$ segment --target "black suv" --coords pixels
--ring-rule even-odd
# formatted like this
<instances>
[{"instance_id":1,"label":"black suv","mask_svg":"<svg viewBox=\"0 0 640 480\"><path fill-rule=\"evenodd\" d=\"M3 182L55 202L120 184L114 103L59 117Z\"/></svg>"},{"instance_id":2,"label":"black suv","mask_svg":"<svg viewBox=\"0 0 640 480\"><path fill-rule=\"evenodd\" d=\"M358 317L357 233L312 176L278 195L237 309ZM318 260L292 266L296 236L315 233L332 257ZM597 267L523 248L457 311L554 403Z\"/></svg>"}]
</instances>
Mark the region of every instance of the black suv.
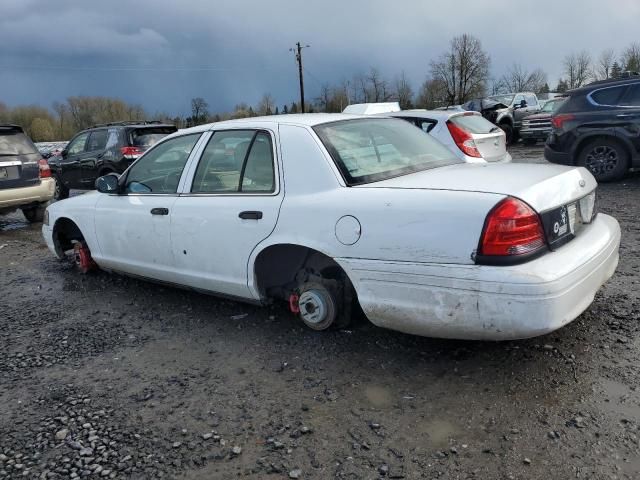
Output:
<instances>
[{"instance_id":1,"label":"black suv","mask_svg":"<svg viewBox=\"0 0 640 480\"><path fill-rule=\"evenodd\" d=\"M568 98L552 116L552 131L547 140L545 147L545 158L554 163L583 166L589 169L598 181L611 181L623 177L631 167L640 167L640 76L633 75L626 78L596 82L568 92Z\"/></svg>"},{"instance_id":2,"label":"black suv","mask_svg":"<svg viewBox=\"0 0 640 480\"><path fill-rule=\"evenodd\" d=\"M93 189L97 178L112 172L120 174L145 151L164 137L178 130L175 126L158 122L118 122L94 126L78 133L68 144L59 156L53 156L49 158L49 164L56 181L55 200L69 197L69 189Z\"/></svg>"}]
</instances>

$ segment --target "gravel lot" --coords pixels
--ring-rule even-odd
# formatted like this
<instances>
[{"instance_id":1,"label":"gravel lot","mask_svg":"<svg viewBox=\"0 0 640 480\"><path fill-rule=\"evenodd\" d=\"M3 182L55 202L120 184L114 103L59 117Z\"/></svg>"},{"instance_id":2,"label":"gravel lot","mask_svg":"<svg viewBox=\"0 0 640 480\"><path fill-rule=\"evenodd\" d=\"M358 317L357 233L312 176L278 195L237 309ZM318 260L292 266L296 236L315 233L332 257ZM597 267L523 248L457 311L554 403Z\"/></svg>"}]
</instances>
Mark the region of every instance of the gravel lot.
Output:
<instances>
[{"instance_id":1,"label":"gravel lot","mask_svg":"<svg viewBox=\"0 0 640 480\"><path fill-rule=\"evenodd\" d=\"M0 463L0 478L266 478L591 479L640 478L640 385L639 366L640 272L640 175L634 174L621 183L600 186L600 210L617 216L623 228L620 266L614 278L601 290L592 306L575 322L551 335L526 341L495 343L449 341L407 336L362 323L349 330L318 334L303 328L282 306L259 308L99 272L82 277L47 251L38 226L28 226L19 214L0 218ZM542 161L542 148L514 147L512 154L517 161Z\"/></svg>"}]
</instances>

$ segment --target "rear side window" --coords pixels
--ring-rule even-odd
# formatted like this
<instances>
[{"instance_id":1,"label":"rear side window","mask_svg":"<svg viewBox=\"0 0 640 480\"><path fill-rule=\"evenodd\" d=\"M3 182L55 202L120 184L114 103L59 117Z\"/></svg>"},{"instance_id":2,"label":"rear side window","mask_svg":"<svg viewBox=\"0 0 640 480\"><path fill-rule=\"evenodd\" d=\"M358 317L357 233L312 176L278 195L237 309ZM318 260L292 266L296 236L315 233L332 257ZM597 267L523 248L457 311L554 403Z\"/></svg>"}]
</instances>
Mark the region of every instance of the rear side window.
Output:
<instances>
[{"instance_id":1,"label":"rear side window","mask_svg":"<svg viewBox=\"0 0 640 480\"><path fill-rule=\"evenodd\" d=\"M620 101L621 106L640 107L640 84L636 84L631 86L630 86L621 102Z\"/></svg>"},{"instance_id":2,"label":"rear side window","mask_svg":"<svg viewBox=\"0 0 640 480\"><path fill-rule=\"evenodd\" d=\"M38 153L37 149L29 137L24 133L17 131L4 132L0 129L0 155L24 155Z\"/></svg>"},{"instance_id":3,"label":"rear side window","mask_svg":"<svg viewBox=\"0 0 640 480\"><path fill-rule=\"evenodd\" d=\"M498 127L480 115L461 115L452 117L449 121L462 128L466 131L473 134L487 134L493 131L497 131Z\"/></svg>"},{"instance_id":4,"label":"rear side window","mask_svg":"<svg viewBox=\"0 0 640 480\"><path fill-rule=\"evenodd\" d=\"M273 152L270 135L263 131L243 130L215 131L202 155L195 174L191 192L196 193L235 193L240 192L263 193L272 193L275 189L275 182Z\"/></svg>"},{"instance_id":5,"label":"rear side window","mask_svg":"<svg viewBox=\"0 0 640 480\"><path fill-rule=\"evenodd\" d=\"M315 126L314 130L322 141L349 185L354 185L367 183L461 162L447 148L432 137L419 131L401 119L380 119L363 119L339 121Z\"/></svg>"},{"instance_id":6,"label":"rear side window","mask_svg":"<svg viewBox=\"0 0 640 480\"><path fill-rule=\"evenodd\" d=\"M142 128L131 131L131 142L132 146L143 147L148 148L154 145L166 136L177 131L176 127L158 127L154 128L148 127L150 128Z\"/></svg>"},{"instance_id":7,"label":"rear side window","mask_svg":"<svg viewBox=\"0 0 640 480\"><path fill-rule=\"evenodd\" d=\"M97 130L92 132L91 132L87 146L87 151L90 152L104 150L106 146L108 134L107 130Z\"/></svg>"},{"instance_id":8,"label":"rear side window","mask_svg":"<svg viewBox=\"0 0 640 480\"><path fill-rule=\"evenodd\" d=\"M614 87L596 90L590 94L591 98L596 104L603 106L615 106L619 105L620 98L624 92L627 87L625 86Z\"/></svg>"}]
</instances>

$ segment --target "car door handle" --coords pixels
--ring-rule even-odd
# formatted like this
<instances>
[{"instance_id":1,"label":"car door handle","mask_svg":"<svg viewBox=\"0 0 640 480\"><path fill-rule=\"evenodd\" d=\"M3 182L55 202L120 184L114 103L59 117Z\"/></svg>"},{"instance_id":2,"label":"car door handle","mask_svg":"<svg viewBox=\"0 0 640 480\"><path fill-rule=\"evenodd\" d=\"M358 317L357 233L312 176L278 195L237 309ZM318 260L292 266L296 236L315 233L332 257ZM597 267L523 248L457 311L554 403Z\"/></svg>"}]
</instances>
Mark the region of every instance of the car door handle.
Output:
<instances>
[{"instance_id":1,"label":"car door handle","mask_svg":"<svg viewBox=\"0 0 640 480\"><path fill-rule=\"evenodd\" d=\"M249 219L258 220L262 219L263 215L264 214L260 211L244 211L239 213L239 218L244 219Z\"/></svg>"},{"instance_id":2,"label":"car door handle","mask_svg":"<svg viewBox=\"0 0 640 480\"><path fill-rule=\"evenodd\" d=\"M169 213L169 209L167 208L154 208L150 211L152 215L168 215Z\"/></svg>"}]
</instances>

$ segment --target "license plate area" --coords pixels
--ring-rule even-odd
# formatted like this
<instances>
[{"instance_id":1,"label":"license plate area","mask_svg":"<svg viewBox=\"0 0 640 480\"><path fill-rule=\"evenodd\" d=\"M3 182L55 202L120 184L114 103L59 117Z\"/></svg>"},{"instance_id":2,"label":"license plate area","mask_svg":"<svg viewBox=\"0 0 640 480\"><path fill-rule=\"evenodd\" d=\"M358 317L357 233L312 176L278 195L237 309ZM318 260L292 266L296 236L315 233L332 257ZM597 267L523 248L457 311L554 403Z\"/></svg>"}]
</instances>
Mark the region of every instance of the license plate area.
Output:
<instances>
[{"instance_id":1,"label":"license plate area","mask_svg":"<svg viewBox=\"0 0 640 480\"><path fill-rule=\"evenodd\" d=\"M18 166L0 166L0 181L12 180L16 180L20 178L20 171Z\"/></svg>"},{"instance_id":2,"label":"license plate area","mask_svg":"<svg viewBox=\"0 0 640 480\"><path fill-rule=\"evenodd\" d=\"M565 244L574 238L585 225L580 210L579 202L573 202L568 204L546 212L541 215L543 226L549 247L554 250Z\"/></svg>"}]
</instances>

